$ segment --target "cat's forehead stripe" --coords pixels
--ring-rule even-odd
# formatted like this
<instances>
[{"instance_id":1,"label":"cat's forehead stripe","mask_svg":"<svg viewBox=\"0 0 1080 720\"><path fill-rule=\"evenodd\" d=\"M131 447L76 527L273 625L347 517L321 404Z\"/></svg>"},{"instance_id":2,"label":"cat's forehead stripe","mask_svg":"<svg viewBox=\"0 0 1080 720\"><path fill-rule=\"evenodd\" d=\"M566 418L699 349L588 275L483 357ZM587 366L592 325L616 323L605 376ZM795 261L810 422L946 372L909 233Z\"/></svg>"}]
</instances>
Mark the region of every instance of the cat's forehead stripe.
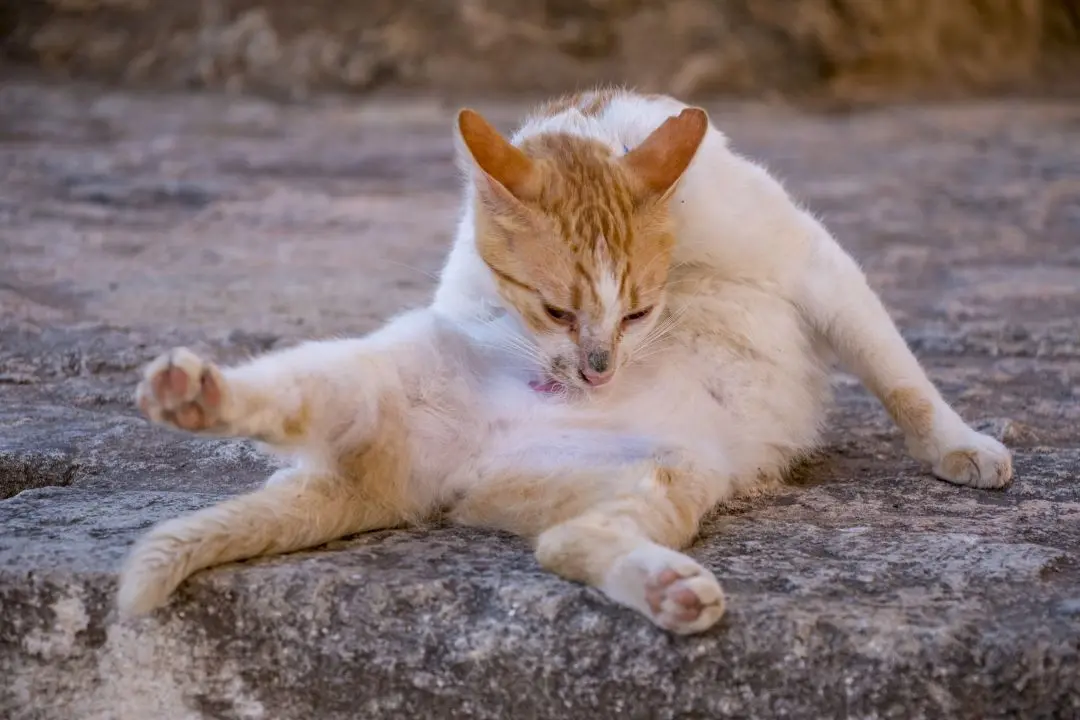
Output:
<instances>
[{"instance_id":1,"label":"cat's forehead stripe","mask_svg":"<svg viewBox=\"0 0 1080 720\"><path fill-rule=\"evenodd\" d=\"M631 269L631 264L629 260L623 264L620 279L620 287L619 285L620 296L628 298L628 307L633 308L637 308L639 301L639 294L636 285L632 283L630 279Z\"/></svg>"},{"instance_id":2,"label":"cat's forehead stripe","mask_svg":"<svg viewBox=\"0 0 1080 720\"><path fill-rule=\"evenodd\" d=\"M600 305L604 310L606 314L618 313L620 304L620 300L619 283L615 269L616 268L609 266L603 270L600 276L600 281L597 290Z\"/></svg>"},{"instance_id":3,"label":"cat's forehead stripe","mask_svg":"<svg viewBox=\"0 0 1080 720\"><path fill-rule=\"evenodd\" d=\"M597 297L595 287L595 282L590 271L582 261L579 259L576 263L576 275L572 285L572 300L576 309L580 309L583 305L587 293L592 302L597 302Z\"/></svg>"}]
</instances>

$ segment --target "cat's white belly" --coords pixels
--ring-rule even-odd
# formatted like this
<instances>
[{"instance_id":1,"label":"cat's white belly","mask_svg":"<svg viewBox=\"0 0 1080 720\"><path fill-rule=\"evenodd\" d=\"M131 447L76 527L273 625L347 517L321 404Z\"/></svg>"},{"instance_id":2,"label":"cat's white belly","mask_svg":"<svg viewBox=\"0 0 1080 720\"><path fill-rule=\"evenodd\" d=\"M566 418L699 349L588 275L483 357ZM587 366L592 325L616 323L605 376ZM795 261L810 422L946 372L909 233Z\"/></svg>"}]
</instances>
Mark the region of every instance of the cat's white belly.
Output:
<instances>
[{"instance_id":1,"label":"cat's white belly","mask_svg":"<svg viewBox=\"0 0 1080 720\"><path fill-rule=\"evenodd\" d=\"M624 366L611 384L586 395L568 396L535 391L525 376L497 366L486 368L487 375L476 379L475 368L446 366L443 371L462 379L455 392L431 406L414 409L411 422L417 482L442 486L451 494L466 490L509 468L544 476L590 468L601 469L672 457L704 474L751 480L761 474L776 475L799 452L816 442L819 417L825 395L825 371L791 315L792 330L770 347L749 348L725 342L723 331L706 338L672 336L666 349L644 362ZM764 313L785 313L783 303L761 308ZM718 316L716 326L723 330L725 321Z\"/></svg>"}]
</instances>

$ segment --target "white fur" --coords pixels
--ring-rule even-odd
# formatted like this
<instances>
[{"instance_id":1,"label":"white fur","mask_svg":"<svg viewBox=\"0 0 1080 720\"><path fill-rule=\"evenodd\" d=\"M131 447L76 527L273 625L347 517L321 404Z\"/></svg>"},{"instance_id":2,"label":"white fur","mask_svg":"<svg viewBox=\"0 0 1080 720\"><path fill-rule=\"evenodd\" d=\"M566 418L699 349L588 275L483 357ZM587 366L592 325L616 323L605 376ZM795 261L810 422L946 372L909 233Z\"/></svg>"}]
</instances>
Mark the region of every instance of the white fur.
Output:
<instances>
[{"instance_id":1,"label":"white fur","mask_svg":"<svg viewBox=\"0 0 1080 720\"><path fill-rule=\"evenodd\" d=\"M653 392L610 393L589 408L605 407L617 418L650 418L648 432L683 437L684 444L709 457L705 465L717 467L731 486L717 493L722 497L761 471L782 471L794 455L814 447L827 395L826 371L833 353L880 398L896 388L911 388L925 396L934 407L934 433L929 439L907 438L913 454L936 468L945 455L958 449L974 449L985 474L979 478L944 478L984 486L1004 485L1010 475L992 467L1006 464L1008 453L1000 444L971 430L940 396L908 348L858 266L815 218L797 206L767 170L730 151L725 135L711 126L697 155L680 182L671 203L677 237L668 303L682 312L663 363L639 370L636 377L622 378L622 385L650 386ZM601 114L589 117L576 110L528 119L512 139L516 143L539 133L562 132L601 140L617 154L640 143L665 120L688 106L674 98L625 94L615 98ZM471 204L465 210L432 307L445 317L462 320L480 315L480 305L501 305L489 273L475 252ZM704 385L721 394L722 404L712 400ZM721 458L713 457L716 444L725 449Z\"/></svg>"},{"instance_id":2,"label":"white fur","mask_svg":"<svg viewBox=\"0 0 1080 720\"><path fill-rule=\"evenodd\" d=\"M609 336L616 328L621 320L619 282L616 271L610 260L606 257L607 253L599 250L605 246L598 242L597 256L598 255L597 267L602 268L597 285L597 291L601 305L604 309L604 317L599 319L600 328Z\"/></svg>"},{"instance_id":3,"label":"white fur","mask_svg":"<svg viewBox=\"0 0 1080 720\"><path fill-rule=\"evenodd\" d=\"M224 371L227 393L220 432L260 437L293 454L306 484L332 474L343 447L364 443L387 397L405 398L410 458L407 488L418 515L485 489L485 484L514 472L573 486L574 507L587 509L627 495L663 504L663 494L640 468L652 461L673 465L702 484L706 506L781 474L818 440L828 390L827 373L833 353L882 399L898 389L912 393L932 407L932 432L908 434L910 450L945 480L995 488L1011 479L1009 453L1001 444L968 428L932 386L854 261L813 217L799 208L767 171L730 151L725 135L711 127L671 201L676 241L667 301L669 329L645 357L631 358L608 385L586 394L543 395L528 386L541 370L524 327L502 301L475 247L474 206L469 196L431 307L401 317L368 338L308 344ZM660 547L630 527L599 586L617 601L636 608L676 632L696 632L712 624L722 611L722 596L712 575L685 556ZM593 118L575 110L527 121L513 140L544 132L565 132L598 139L619 153L640 143L667 118L686 107L678 101L625 94ZM196 541L195 525L222 528L222 511L211 510L149 535L130 558L121 601L133 612L159 605L182 578L214 560L161 570L163 548ZM651 613L641 586L667 569L696 578L688 583L705 607L700 621L679 622ZM296 412L302 398L318 411L306 436L294 442L280 435L281 417ZM329 523L322 536L385 525L386 519L366 518ZM309 532L274 547L276 552L313 544L321 533ZM537 553L554 558L558 550L549 532ZM282 475L266 493L300 482ZM243 556L238 552L218 552L218 560ZM504 520L488 516L482 522L499 527ZM516 517L504 519L507 529L518 529ZM957 465L955 452L972 461Z\"/></svg>"}]
</instances>

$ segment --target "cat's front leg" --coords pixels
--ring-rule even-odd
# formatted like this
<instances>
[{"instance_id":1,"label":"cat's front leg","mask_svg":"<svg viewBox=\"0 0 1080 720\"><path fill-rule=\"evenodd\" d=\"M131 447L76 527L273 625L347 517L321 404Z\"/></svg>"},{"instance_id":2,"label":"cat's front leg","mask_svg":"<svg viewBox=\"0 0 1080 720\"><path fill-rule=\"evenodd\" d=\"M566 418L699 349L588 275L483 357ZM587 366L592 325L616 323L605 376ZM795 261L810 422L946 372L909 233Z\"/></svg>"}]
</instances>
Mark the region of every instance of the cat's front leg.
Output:
<instances>
[{"instance_id":1,"label":"cat's front leg","mask_svg":"<svg viewBox=\"0 0 1080 720\"><path fill-rule=\"evenodd\" d=\"M935 476L956 484L982 488L999 488L1008 484L1013 476L1011 453L1002 443L971 428L941 396L902 337L882 303L855 262L822 227L813 222L811 232L813 239L810 261L806 264L797 302L812 326L825 337L842 362L876 395L905 435L907 447L913 456L929 465Z\"/></svg>"},{"instance_id":2,"label":"cat's front leg","mask_svg":"<svg viewBox=\"0 0 1080 720\"><path fill-rule=\"evenodd\" d=\"M351 379L346 367L335 367L334 361L341 351L333 345L349 341L307 344L281 352L269 354L235 367L221 368L184 347L166 352L147 365L136 391L136 404L152 422L190 432L212 435L251 438L274 446L291 447L303 445L309 438L314 420L326 426L326 416L343 417L360 414L364 409L361 402L348 403L347 397L334 397L329 388ZM361 387L357 391L379 392L378 388ZM325 357L319 354L319 345L325 345Z\"/></svg>"},{"instance_id":3,"label":"cat's front leg","mask_svg":"<svg viewBox=\"0 0 1080 720\"><path fill-rule=\"evenodd\" d=\"M287 449L324 444L333 429L350 428L350 441L359 442L376 429L379 405L402 393L398 365L409 360L408 352L394 346L372 349L364 339L309 342L285 350L269 353L242 364L223 369L183 347L166 352L147 365L135 394L137 406L153 422L186 431L219 436L245 437Z\"/></svg>"}]
</instances>

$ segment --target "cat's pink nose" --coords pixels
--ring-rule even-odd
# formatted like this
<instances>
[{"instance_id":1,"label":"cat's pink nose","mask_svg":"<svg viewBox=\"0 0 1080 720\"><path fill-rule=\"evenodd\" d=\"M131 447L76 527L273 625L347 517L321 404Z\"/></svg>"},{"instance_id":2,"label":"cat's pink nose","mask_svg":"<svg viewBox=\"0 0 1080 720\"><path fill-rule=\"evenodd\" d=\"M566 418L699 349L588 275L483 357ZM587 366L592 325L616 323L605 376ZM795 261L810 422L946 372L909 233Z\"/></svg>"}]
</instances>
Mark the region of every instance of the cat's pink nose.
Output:
<instances>
[{"instance_id":1,"label":"cat's pink nose","mask_svg":"<svg viewBox=\"0 0 1080 720\"><path fill-rule=\"evenodd\" d=\"M581 374L588 384L595 387L603 385L609 382L615 373L609 371L602 374L593 373L583 370Z\"/></svg>"},{"instance_id":2,"label":"cat's pink nose","mask_svg":"<svg viewBox=\"0 0 1080 720\"><path fill-rule=\"evenodd\" d=\"M614 374L614 365L611 361L610 353L605 350L594 350L588 353L581 368L581 375L590 386L599 386L605 384L611 380Z\"/></svg>"}]
</instances>

